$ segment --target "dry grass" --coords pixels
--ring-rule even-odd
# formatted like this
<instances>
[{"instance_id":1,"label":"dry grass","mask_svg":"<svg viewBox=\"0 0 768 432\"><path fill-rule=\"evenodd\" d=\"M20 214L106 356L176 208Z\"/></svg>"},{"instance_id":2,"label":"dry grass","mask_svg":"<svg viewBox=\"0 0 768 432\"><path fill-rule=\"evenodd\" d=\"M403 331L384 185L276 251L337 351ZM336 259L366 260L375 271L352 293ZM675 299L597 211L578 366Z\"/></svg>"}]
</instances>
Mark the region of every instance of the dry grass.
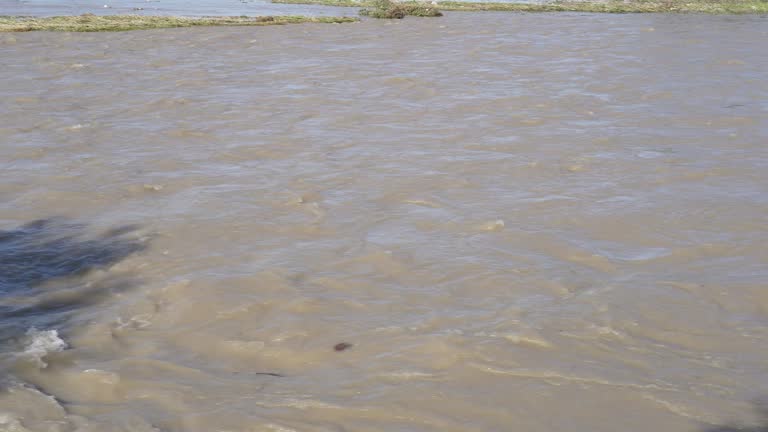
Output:
<instances>
[{"instance_id":1,"label":"dry grass","mask_svg":"<svg viewBox=\"0 0 768 432\"><path fill-rule=\"evenodd\" d=\"M357 18L339 17L270 16L262 17L203 17L197 18L162 16L140 16L136 15L100 16L89 14L77 16L40 17L22 17L0 16L0 32L51 31L85 32L112 31L202 26L253 26L280 25L298 23L340 23L355 22Z\"/></svg>"}]
</instances>

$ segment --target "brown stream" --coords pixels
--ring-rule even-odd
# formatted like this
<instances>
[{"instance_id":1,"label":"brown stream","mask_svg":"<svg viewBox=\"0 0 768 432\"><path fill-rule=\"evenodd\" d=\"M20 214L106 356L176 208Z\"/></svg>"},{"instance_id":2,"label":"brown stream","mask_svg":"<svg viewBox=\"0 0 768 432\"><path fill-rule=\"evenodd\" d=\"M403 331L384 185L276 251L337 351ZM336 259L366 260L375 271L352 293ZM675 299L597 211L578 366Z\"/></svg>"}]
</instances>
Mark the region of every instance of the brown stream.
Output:
<instances>
[{"instance_id":1,"label":"brown stream","mask_svg":"<svg viewBox=\"0 0 768 432\"><path fill-rule=\"evenodd\" d=\"M30 33L0 35L0 432L247 432L728 431L731 424L762 432L759 406L768 391L768 18L753 16L448 13L444 18L245 28L201 28L90 34Z\"/></svg>"}]
</instances>

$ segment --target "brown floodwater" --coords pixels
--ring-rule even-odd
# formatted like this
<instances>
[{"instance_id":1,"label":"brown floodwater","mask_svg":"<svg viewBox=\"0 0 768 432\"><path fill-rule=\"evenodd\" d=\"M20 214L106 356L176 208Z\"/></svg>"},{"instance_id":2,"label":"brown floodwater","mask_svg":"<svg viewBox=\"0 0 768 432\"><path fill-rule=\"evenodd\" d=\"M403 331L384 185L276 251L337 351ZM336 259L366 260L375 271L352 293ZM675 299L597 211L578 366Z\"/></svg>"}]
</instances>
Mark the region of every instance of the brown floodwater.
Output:
<instances>
[{"instance_id":1,"label":"brown floodwater","mask_svg":"<svg viewBox=\"0 0 768 432\"><path fill-rule=\"evenodd\" d=\"M0 36L0 431L208 432L215 431L714 431L738 424L760 431L759 401L768 394L768 21L756 16L449 13L444 18L255 28L203 28L92 34L28 33Z\"/></svg>"},{"instance_id":2,"label":"brown floodwater","mask_svg":"<svg viewBox=\"0 0 768 432\"><path fill-rule=\"evenodd\" d=\"M21 16L57 16L78 15L88 13L100 15L130 14L147 15L217 16L260 15L305 15L358 16L358 9L304 4L274 4L269 0L196 0L192 3L188 0L0 0L0 15Z\"/></svg>"}]
</instances>

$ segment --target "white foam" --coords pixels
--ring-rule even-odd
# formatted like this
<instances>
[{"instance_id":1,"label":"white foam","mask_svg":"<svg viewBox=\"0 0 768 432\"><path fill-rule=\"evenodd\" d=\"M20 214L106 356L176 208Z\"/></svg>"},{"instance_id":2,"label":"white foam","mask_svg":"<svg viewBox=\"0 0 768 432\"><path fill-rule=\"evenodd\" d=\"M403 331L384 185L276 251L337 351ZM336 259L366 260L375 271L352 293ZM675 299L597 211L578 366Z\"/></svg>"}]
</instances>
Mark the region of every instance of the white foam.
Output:
<instances>
[{"instance_id":1,"label":"white foam","mask_svg":"<svg viewBox=\"0 0 768 432\"><path fill-rule=\"evenodd\" d=\"M42 359L48 354L52 352L58 352L62 351L68 347L67 343L59 337L57 330L48 330L42 331L32 328L27 331L27 343L21 355L26 358L33 360L40 368L45 368L48 364Z\"/></svg>"},{"instance_id":2,"label":"white foam","mask_svg":"<svg viewBox=\"0 0 768 432\"><path fill-rule=\"evenodd\" d=\"M7 432L30 432L29 429L23 427L18 419L10 414L4 413L0 413L0 430Z\"/></svg>"}]
</instances>

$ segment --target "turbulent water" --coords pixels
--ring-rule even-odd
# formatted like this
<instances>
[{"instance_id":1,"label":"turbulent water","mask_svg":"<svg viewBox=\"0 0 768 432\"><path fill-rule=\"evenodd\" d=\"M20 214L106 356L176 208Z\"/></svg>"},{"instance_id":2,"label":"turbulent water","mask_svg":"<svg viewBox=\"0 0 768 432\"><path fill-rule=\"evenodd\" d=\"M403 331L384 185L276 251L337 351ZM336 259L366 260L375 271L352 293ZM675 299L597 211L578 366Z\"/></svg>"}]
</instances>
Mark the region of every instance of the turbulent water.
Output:
<instances>
[{"instance_id":1,"label":"turbulent water","mask_svg":"<svg viewBox=\"0 0 768 432\"><path fill-rule=\"evenodd\" d=\"M768 54L766 17L457 13L438 19L254 28L200 28L101 34L24 33L0 36L0 431L196 432L227 431L724 431L739 425L761 432L760 401L768 395Z\"/></svg>"}]
</instances>

